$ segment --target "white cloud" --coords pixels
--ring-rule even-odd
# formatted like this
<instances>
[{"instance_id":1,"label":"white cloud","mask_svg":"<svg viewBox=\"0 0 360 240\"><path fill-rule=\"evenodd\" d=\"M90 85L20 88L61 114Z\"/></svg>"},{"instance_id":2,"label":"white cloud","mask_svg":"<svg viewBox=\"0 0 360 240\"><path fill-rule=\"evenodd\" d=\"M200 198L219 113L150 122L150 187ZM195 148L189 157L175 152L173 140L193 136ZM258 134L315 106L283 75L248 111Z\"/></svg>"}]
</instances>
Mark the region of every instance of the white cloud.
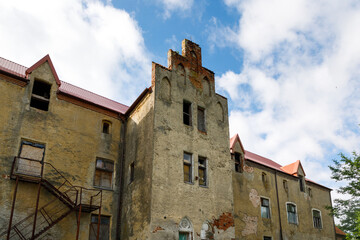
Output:
<instances>
[{"instance_id":1,"label":"white cloud","mask_svg":"<svg viewBox=\"0 0 360 240\"><path fill-rule=\"evenodd\" d=\"M0 51L2 56L18 63L29 67L42 57L49 53L52 59L58 74L61 79L105 96L116 99L126 104L130 104L143 89L150 84L151 63L144 42L141 30L137 23L126 11L117 9L110 5L98 0L73 0L53 1L39 0L33 1L16 0L12 1L0 1Z\"/></svg>"},{"instance_id":2,"label":"white cloud","mask_svg":"<svg viewBox=\"0 0 360 240\"><path fill-rule=\"evenodd\" d=\"M357 28L360 24L360 4L355 1L322 1L300 0L291 1L281 0L226 0L225 3L230 7L235 7L239 12L239 23L237 27L220 26L215 24L215 30L210 40L218 47L235 46L244 51L244 65L241 72L228 71L216 79L218 87L229 94L234 106L230 113L230 124L231 134L239 133L245 148L273 159L282 164L288 164L298 159L302 161L309 178L325 183L329 183L330 173L327 166L331 159L324 159L330 155L334 156L339 151L359 150L360 132L358 125L360 121L360 97L358 93L360 89L360 33Z\"/></svg>"},{"instance_id":3,"label":"white cloud","mask_svg":"<svg viewBox=\"0 0 360 240\"><path fill-rule=\"evenodd\" d=\"M163 17L166 19L170 17L173 12L186 12L190 10L194 3L194 0L158 0L158 2L162 5L163 5L164 10Z\"/></svg>"}]
</instances>

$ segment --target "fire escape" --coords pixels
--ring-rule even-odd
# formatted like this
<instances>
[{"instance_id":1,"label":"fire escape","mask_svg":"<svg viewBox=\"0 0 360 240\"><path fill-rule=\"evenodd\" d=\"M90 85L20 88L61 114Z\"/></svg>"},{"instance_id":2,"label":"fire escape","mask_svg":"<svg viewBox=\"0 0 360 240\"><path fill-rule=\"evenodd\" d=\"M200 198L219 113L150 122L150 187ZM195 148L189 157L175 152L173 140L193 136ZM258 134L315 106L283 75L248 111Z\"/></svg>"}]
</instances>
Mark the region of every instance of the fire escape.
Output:
<instances>
[{"instance_id":1,"label":"fire escape","mask_svg":"<svg viewBox=\"0 0 360 240\"><path fill-rule=\"evenodd\" d=\"M15 157L13 163L10 178L16 181L13 195L11 213L9 221L8 230L0 234L0 239L12 239L29 240L41 238L43 234L67 216L73 211L77 213L77 228L76 239L79 239L80 218L82 213L89 213L98 210L98 220L96 238L99 239L100 227L100 220L102 200L102 191L97 189L89 189L79 186L74 186L51 164L46 162L25 158ZM14 211L16 204L16 199L19 181L37 184L37 191L35 211L18 222L13 223ZM40 194L42 188L46 190L51 196L46 204L39 206Z\"/></svg>"}]
</instances>

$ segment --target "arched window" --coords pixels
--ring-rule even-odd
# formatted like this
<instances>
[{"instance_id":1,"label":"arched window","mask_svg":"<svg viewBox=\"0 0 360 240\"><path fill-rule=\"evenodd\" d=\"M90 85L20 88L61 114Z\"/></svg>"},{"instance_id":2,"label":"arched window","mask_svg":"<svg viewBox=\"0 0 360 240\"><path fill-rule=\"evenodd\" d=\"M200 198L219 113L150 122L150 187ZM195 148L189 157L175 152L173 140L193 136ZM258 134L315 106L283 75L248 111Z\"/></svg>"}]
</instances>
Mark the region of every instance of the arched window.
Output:
<instances>
[{"instance_id":1,"label":"arched window","mask_svg":"<svg viewBox=\"0 0 360 240\"><path fill-rule=\"evenodd\" d=\"M177 70L180 76L180 80L184 86L185 84L186 86L186 77L185 70L184 66L180 63L179 65L178 63Z\"/></svg>"},{"instance_id":2,"label":"arched window","mask_svg":"<svg viewBox=\"0 0 360 240\"><path fill-rule=\"evenodd\" d=\"M109 134L111 131L111 122L106 120L103 120L102 123L102 133Z\"/></svg>"},{"instance_id":3,"label":"arched window","mask_svg":"<svg viewBox=\"0 0 360 240\"><path fill-rule=\"evenodd\" d=\"M169 79L166 77L165 77L161 80L160 95L163 100L165 100L170 101L171 99L171 87Z\"/></svg>"},{"instance_id":4,"label":"arched window","mask_svg":"<svg viewBox=\"0 0 360 240\"><path fill-rule=\"evenodd\" d=\"M203 88L203 92L205 96L210 96L211 94L211 88L210 83L207 77L205 77L202 82Z\"/></svg>"},{"instance_id":5,"label":"arched window","mask_svg":"<svg viewBox=\"0 0 360 240\"><path fill-rule=\"evenodd\" d=\"M222 106L220 102L219 101L216 105L216 114L219 121L222 122L224 121L224 111Z\"/></svg>"},{"instance_id":6,"label":"arched window","mask_svg":"<svg viewBox=\"0 0 360 240\"><path fill-rule=\"evenodd\" d=\"M179 226L179 240L192 240L193 238L193 226L190 220L186 217L185 217L180 221Z\"/></svg>"}]
</instances>

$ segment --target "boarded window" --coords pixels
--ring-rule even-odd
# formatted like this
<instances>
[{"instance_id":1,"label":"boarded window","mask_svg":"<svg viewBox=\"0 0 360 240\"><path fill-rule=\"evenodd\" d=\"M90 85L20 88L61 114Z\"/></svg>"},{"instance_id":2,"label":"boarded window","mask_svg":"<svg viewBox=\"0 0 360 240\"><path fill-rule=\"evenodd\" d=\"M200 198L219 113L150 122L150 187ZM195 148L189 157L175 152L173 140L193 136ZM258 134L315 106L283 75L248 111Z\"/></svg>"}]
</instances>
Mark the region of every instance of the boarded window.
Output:
<instances>
[{"instance_id":1,"label":"boarded window","mask_svg":"<svg viewBox=\"0 0 360 240\"><path fill-rule=\"evenodd\" d=\"M41 110L48 111L49 101L50 97L50 93L51 85L41 81L35 80L33 86L31 99L30 106Z\"/></svg>"},{"instance_id":2,"label":"boarded window","mask_svg":"<svg viewBox=\"0 0 360 240\"><path fill-rule=\"evenodd\" d=\"M167 77L166 77L161 80L161 82L160 95L163 100L165 100L170 101L171 99L171 87L170 82Z\"/></svg>"},{"instance_id":3,"label":"boarded window","mask_svg":"<svg viewBox=\"0 0 360 240\"><path fill-rule=\"evenodd\" d=\"M198 130L203 131L201 132L206 132L205 117L205 109L200 107L198 107Z\"/></svg>"},{"instance_id":4,"label":"boarded window","mask_svg":"<svg viewBox=\"0 0 360 240\"><path fill-rule=\"evenodd\" d=\"M266 218L269 219L270 217L269 199L263 198L261 198L261 216L262 218Z\"/></svg>"},{"instance_id":5,"label":"boarded window","mask_svg":"<svg viewBox=\"0 0 360 240\"><path fill-rule=\"evenodd\" d=\"M185 153L183 155L183 159L184 177L184 182L191 183L192 183L192 154L183 152Z\"/></svg>"},{"instance_id":6,"label":"boarded window","mask_svg":"<svg viewBox=\"0 0 360 240\"><path fill-rule=\"evenodd\" d=\"M200 157L199 155L198 163L198 167L199 181L199 185L202 186L207 186L207 161L205 157Z\"/></svg>"},{"instance_id":7,"label":"boarded window","mask_svg":"<svg viewBox=\"0 0 360 240\"><path fill-rule=\"evenodd\" d=\"M99 240L109 240L110 219L110 217L106 216L100 216L100 223L99 236ZM91 240L96 240L97 238L98 220L98 215L94 215L94 213L91 217L90 231L89 238Z\"/></svg>"},{"instance_id":8,"label":"boarded window","mask_svg":"<svg viewBox=\"0 0 360 240\"><path fill-rule=\"evenodd\" d=\"M183 122L186 126L187 125L191 126L192 124L191 117L192 119L191 114L191 103L189 102L184 100L183 103Z\"/></svg>"},{"instance_id":9,"label":"boarded window","mask_svg":"<svg viewBox=\"0 0 360 240\"><path fill-rule=\"evenodd\" d=\"M287 205L287 210L288 222L293 224L297 224L297 216L296 205L289 203Z\"/></svg>"},{"instance_id":10,"label":"boarded window","mask_svg":"<svg viewBox=\"0 0 360 240\"><path fill-rule=\"evenodd\" d=\"M224 120L224 111L222 106L220 102L219 101L216 105L216 115L217 117L221 124Z\"/></svg>"},{"instance_id":11,"label":"boarded window","mask_svg":"<svg viewBox=\"0 0 360 240\"><path fill-rule=\"evenodd\" d=\"M316 228L321 229L322 227L321 215L320 211L316 210L313 210L313 220L314 228Z\"/></svg>"},{"instance_id":12,"label":"boarded window","mask_svg":"<svg viewBox=\"0 0 360 240\"><path fill-rule=\"evenodd\" d=\"M17 174L21 174L35 176L41 176L41 169L45 150L45 146L44 145L26 141L22 141L20 150L19 155L20 158L18 159L15 171Z\"/></svg>"},{"instance_id":13,"label":"boarded window","mask_svg":"<svg viewBox=\"0 0 360 240\"><path fill-rule=\"evenodd\" d=\"M114 164L112 161L101 159L97 159L96 162L95 177L94 182L94 186L105 188L109 188L108 189L112 188L112 180L113 174Z\"/></svg>"},{"instance_id":14,"label":"boarded window","mask_svg":"<svg viewBox=\"0 0 360 240\"><path fill-rule=\"evenodd\" d=\"M237 152L234 152L236 153L232 156L234 156L235 166L235 171L237 172L241 172L241 154Z\"/></svg>"}]
</instances>

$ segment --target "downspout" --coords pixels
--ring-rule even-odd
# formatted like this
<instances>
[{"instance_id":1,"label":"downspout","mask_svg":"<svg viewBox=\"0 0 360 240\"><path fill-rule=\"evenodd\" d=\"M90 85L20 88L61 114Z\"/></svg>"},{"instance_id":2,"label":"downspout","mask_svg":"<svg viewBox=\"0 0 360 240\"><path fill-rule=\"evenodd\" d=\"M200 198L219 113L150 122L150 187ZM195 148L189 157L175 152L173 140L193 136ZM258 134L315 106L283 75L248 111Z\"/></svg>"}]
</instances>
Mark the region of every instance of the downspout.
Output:
<instances>
[{"instance_id":1,"label":"downspout","mask_svg":"<svg viewBox=\"0 0 360 240\"><path fill-rule=\"evenodd\" d=\"M282 225L280 210L279 197L278 191L277 176L277 170L275 170L275 177L276 193L277 198L278 212L279 217L280 231L280 240L283 240Z\"/></svg>"},{"instance_id":2,"label":"downspout","mask_svg":"<svg viewBox=\"0 0 360 240\"><path fill-rule=\"evenodd\" d=\"M123 190L124 174L123 170L124 170L125 159L125 155L126 137L125 138L126 132L126 118L120 116L121 124L122 122L120 136L122 144L121 148L119 170L120 177L119 178L119 188L118 207L118 211L116 225L116 240L119 240L121 237L121 224L122 226L121 217L122 213L123 195Z\"/></svg>"}]
</instances>

